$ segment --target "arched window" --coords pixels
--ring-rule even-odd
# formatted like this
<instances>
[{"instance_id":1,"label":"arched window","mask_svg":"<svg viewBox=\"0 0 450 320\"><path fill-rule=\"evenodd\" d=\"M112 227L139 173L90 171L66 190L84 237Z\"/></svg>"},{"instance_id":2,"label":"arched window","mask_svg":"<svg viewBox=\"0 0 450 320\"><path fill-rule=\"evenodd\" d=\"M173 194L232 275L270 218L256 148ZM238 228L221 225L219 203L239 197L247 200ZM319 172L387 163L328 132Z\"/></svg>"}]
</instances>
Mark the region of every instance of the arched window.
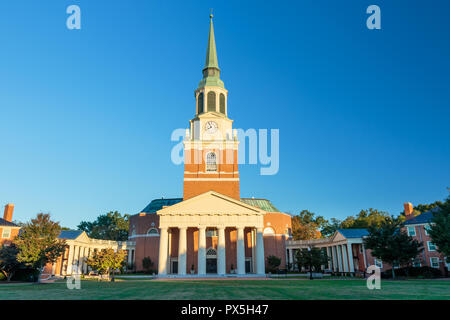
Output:
<instances>
[{"instance_id":1,"label":"arched window","mask_svg":"<svg viewBox=\"0 0 450 320\"><path fill-rule=\"evenodd\" d=\"M155 228L151 228L147 231L147 235L150 236L158 236L159 234L158 230Z\"/></svg>"},{"instance_id":2,"label":"arched window","mask_svg":"<svg viewBox=\"0 0 450 320\"><path fill-rule=\"evenodd\" d=\"M206 171L217 171L217 157L215 153L213 152L209 152L206 157Z\"/></svg>"},{"instance_id":3,"label":"arched window","mask_svg":"<svg viewBox=\"0 0 450 320\"><path fill-rule=\"evenodd\" d=\"M213 258L217 256L217 253L215 249L213 248L209 248L206 253L207 258Z\"/></svg>"},{"instance_id":4,"label":"arched window","mask_svg":"<svg viewBox=\"0 0 450 320\"><path fill-rule=\"evenodd\" d=\"M220 113L226 114L225 113L225 96L222 92L220 95L219 101L220 109Z\"/></svg>"},{"instance_id":5,"label":"arched window","mask_svg":"<svg viewBox=\"0 0 450 320\"><path fill-rule=\"evenodd\" d=\"M197 104L198 114L203 113L203 104L204 106L203 102L204 98L203 100L203 93L201 93L198 95Z\"/></svg>"},{"instance_id":6,"label":"arched window","mask_svg":"<svg viewBox=\"0 0 450 320\"><path fill-rule=\"evenodd\" d=\"M212 111L216 111L216 93L212 91L209 91L207 95L207 110L208 112Z\"/></svg>"},{"instance_id":7,"label":"arched window","mask_svg":"<svg viewBox=\"0 0 450 320\"><path fill-rule=\"evenodd\" d=\"M263 232L263 234L272 235L276 234L275 233L274 229L270 227L266 227Z\"/></svg>"}]
</instances>

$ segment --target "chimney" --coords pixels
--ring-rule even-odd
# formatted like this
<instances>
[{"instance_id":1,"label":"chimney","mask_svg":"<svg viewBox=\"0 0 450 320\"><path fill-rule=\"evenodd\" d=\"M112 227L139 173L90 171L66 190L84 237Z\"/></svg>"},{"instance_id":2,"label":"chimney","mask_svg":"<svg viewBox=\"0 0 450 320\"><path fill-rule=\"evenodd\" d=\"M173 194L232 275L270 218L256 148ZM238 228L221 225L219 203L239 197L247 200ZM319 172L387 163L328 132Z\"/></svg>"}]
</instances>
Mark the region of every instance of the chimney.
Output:
<instances>
[{"instance_id":1,"label":"chimney","mask_svg":"<svg viewBox=\"0 0 450 320\"><path fill-rule=\"evenodd\" d=\"M408 220L414 217L413 212L413 207L412 203L408 202L406 203L404 203L404 208L405 216L406 220Z\"/></svg>"},{"instance_id":2,"label":"chimney","mask_svg":"<svg viewBox=\"0 0 450 320\"><path fill-rule=\"evenodd\" d=\"M3 219L7 221L12 222L13 211L14 209L14 204L10 203L5 206Z\"/></svg>"}]
</instances>

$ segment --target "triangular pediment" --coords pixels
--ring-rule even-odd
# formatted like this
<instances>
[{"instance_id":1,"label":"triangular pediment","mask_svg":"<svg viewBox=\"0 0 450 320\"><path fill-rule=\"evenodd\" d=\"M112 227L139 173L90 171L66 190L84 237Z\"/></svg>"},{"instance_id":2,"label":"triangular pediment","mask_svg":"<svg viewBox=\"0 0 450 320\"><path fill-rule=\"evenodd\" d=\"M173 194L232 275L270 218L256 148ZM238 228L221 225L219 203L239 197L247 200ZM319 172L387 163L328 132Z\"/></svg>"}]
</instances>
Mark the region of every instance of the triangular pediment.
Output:
<instances>
[{"instance_id":1,"label":"triangular pediment","mask_svg":"<svg viewBox=\"0 0 450 320\"><path fill-rule=\"evenodd\" d=\"M83 231L75 240L81 242L89 242L90 240L90 239L86 233L86 232Z\"/></svg>"},{"instance_id":2,"label":"triangular pediment","mask_svg":"<svg viewBox=\"0 0 450 320\"><path fill-rule=\"evenodd\" d=\"M332 237L332 241L334 242L347 240L347 238L338 231L336 231L334 235Z\"/></svg>"},{"instance_id":3,"label":"triangular pediment","mask_svg":"<svg viewBox=\"0 0 450 320\"><path fill-rule=\"evenodd\" d=\"M252 215L263 215L267 212L259 208L251 206L245 203L227 196L214 191L209 191L194 197L183 201L169 207L164 208L156 212L158 215L175 214L186 214L201 215L205 214Z\"/></svg>"}]
</instances>

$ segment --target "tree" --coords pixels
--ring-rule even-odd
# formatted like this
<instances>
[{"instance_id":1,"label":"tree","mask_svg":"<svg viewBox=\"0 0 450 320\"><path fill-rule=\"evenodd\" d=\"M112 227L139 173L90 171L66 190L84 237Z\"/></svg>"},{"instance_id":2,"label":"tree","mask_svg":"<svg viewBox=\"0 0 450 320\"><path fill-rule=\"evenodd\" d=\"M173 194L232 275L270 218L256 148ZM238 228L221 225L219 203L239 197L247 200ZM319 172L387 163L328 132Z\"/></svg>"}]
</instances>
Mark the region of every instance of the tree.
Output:
<instances>
[{"instance_id":1,"label":"tree","mask_svg":"<svg viewBox=\"0 0 450 320\"><path fill-rule=\"evenodd\" d=\"M154 264L152 260L151 261L150 257L144 257L142 261L143 267L148 273L150 273L152 269Z\"/></svg>"},{"instance_id":2,"label":"tree","mask_svg":"<svg viewBox=\"0 0 450 320\"><path fill-rule=\"evenodd\" d=\"M321 271L322 265L327 265L329 259L327 255L326 251L316 247L310 247L306 248L296 251L296 258L299 270L303 267L310 270L311 273L314 269L317 272Z\"/></svg>"},{"instance_id":3,"label":"tree","mask_svg":"<svg viewBox=\"0 0 450 320\"><path fill-rule=\"evenodd\" d=\"M96 270L103 274L107 274L108 280L112 271L113 275L112 280L114 280L114 275L117 269L121 269L125 266L126 262L126 250L119 250L115 251L111 248L106 249L99 250L95 251L92 257L88 258L86 262L88 266L95 270Z\"/></svg>"},{"instance_id":4,"label":"tree","mask_svg":"<svg viewBox=\"0 0 450 320\"><path fill-rule=\"evenodd\" d=\"M341 228L342 221L339 220L335 218L331 218L331 222L326 223L323 227L321 231L322 236L324 237L328 237L333 235L337 230Z\"/></svg>"},{"instance_id":5,"label":"tree","mask_svg":"<svg viewBox=\"0 0 450 320\"><path fill-rule=\"evenodd\" d=\"M316 239L321 237L321 233L320 233L319 229L327 225L328 221L321 216L315 216L315 214L307 210L302 210L297 216L292 217L292 234L294 240L303 240Z\"/></svg>"},{"instance_id":6,"label":"tree","mask_svg":"<svg viewBox=\"0 0 450 320\"><path fill-rule=\"evenodd\" d=\"M78 229L87 233L89 237L97 239L120 241L125 241L128 239L129 221L129 215L127 214L122 215L117 211L111 211L106 214L101 215L93 222L89 222L83 221L78 225Z\"/></svg>"},{"instance_id":7,"label":"tree","mask_svg":"<svg viewBox=\"0 0 450 320\"><path fill-rule=\"evenodd\" d=\"M53 263L65 250L66 245L65 240L58 239L61 229L61 228L58 222L53 222L48 214L39 213L36 218L24 224L19 235L15 239L13 243L16 247L18 251L17 256L17 261L22 263L26 266L39 271L39 278L44 266L48 263Z\"/></svg>"},{"instance_id":8,"label":"tree","mask_svg":"<svg viewBox=\"0 0 450 320\"><path fill-rule=\"evenodd\" d=\"M268 267L270 272L275 272L281 263L281 259L273 255L267 257L267 261Z\"/></svg>"},{"instance_id":9,"label":"tree","mask_svg":"<svg viewBox=\"0 0 450 320\"><path fill-rule=\"evenodd\" d=\"M379 228L375 226L370 226L368 229L369 235L364 240L365 247L372 250L371 255L378 259L391 265L392 267L392 275L394 279L395 277L394 265L402 266L409 265L419 254L423 249L422 244L408 235L405 231L401 229L402 223L402 218L396 218L392 217L386 218Z\"/></svg>"},{"instance_id":10,"label":"tree","mask_svg":"<svg viewBox=\"0 0 450 320\"><path fill-rule=\"evenodd\" d=\"M439 206L439 210L433 211L432 223L430 226L429 233L432 239L432 241L437 247L438 252L442 253L446 258L446 262L450 264L450 195L443 204L442 202Z\"/></svg>"},{"instance_id":11,"label":"tree","mask_svg":"<svg viewBox=\"0 0 450 320\"><path fill-rule=\"evenodd\" d=\"M12 244L8 246L3 245L0 250L0 270L5 276L8 282L9 282L12 277L16 271L21 265L21 263L17 260L17 256L18 252L17 247L13 244Z\"/></svg>"}]
</instances>

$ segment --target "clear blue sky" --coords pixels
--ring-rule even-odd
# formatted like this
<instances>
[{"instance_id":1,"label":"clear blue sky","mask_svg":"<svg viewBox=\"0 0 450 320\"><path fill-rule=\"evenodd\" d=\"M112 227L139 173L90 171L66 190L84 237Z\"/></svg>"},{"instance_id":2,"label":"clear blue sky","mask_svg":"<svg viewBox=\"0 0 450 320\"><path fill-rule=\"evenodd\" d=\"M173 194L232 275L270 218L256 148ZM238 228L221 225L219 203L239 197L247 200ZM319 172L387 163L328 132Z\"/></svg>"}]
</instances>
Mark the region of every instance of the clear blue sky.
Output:
<instances>
[{"instance_id":1,"label":"clear blue sky","mask_svg":"<svg viewBox=\"0 0 450 320\"><path fill-rule=\"evenodd\" d=\"M450 33L450 2L434 0L430 3L409 1L199 1L13 0L0 3L0 204L16 203L15 220L26 221L39 212L48 212L64 226L75 228L81 220L94 220L98 215L113 210L135 215L154 198L182 196L183 165L175 166L170 159L172 129L187 127L195 109L193 92L200 79L205 57L210 8L214 8L215 34L222 77L229 92L228 114L238 128L278 128L280 132L280 170L276 176L260 176L258 166L241 165L241 197L268 197L280 210L294 213L307 209L328 218L344 218L371 207L397 214L401 211L403 202L428 203L444 199L450 186ZM82 12L82 30L66 29L66 7L72 4L80 5ZM366 29L366 9L371 3L381 6L382 30Z\"/></svg>"}]
</instances>

